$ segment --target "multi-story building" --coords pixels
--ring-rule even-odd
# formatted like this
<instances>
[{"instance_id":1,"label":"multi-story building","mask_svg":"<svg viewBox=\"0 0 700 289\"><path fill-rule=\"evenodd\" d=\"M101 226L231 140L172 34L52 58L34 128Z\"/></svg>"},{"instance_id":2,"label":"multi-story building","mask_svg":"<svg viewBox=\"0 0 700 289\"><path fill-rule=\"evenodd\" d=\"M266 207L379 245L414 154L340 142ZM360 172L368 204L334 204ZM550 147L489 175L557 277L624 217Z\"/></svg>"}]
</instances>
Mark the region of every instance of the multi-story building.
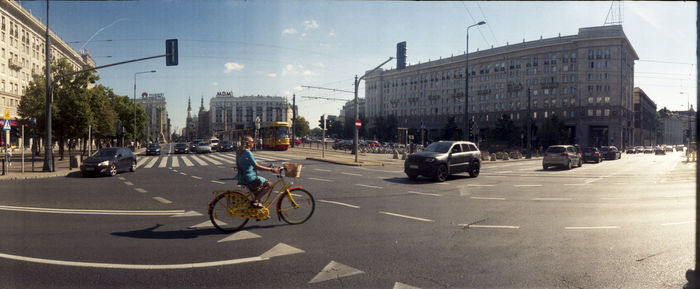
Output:
<instances>
[{"instance_id":1,"label":"multi-story building","mask_svg":"<svg viewBox=\"0 0 700 289\"><path fill-rule=\"evenodd\" d=\"M217 95L210 100L210 108L209 115L211 127L214 133L238 129L255 128L255 117L259 117L262 125L274 122L288 122L291 126L292 114L291 104L284 97L274 96L244 96L236 97L230 92L218 92Z\"/></svg>"},{"instance_id":2,"label":"multi-story building","mask_svg":"<svg viewBox=\"0 0 700 289\"><path fill-rule=\"evenodd\" d=\"M506 114L520 126L525 125L529 104L533 122L539 126L545 119L555 115L564 122L570 134L569 142L584 145L613 145L624 147L632 143L633 99L633 82L634 62L638 57L620 25L580 28L577 34L525 42L474 52L468 54L469 72L469 117L473 119L478 139L483 139L486 128L493 127L502 114ZM365 77L366 111L371 127L374 117L393 115L400 120L399 127L418 128L422 122L430 134L436 135L446 125L448 117L453 117L461 127L464 122L465 69L467 58L465 54L409 66L403 69L378 70ZM528 105L528 90L532 99Z\"/></svg>"},{"instance_id":3,"label":"multi-story building","mask_svg":"<svg viewBox=\"0 0 700 289\"><path fill-rule=\"evenodd\" d=\"M8 108L12 118L17 117L17 110L21 97L25 93L26 89L35 76L44 75L45 71L45 38L46 26L28 11L15 1L0 1L0 110L3 114ZM91 67L95 67L95 63L84 49L79 53L75 51L55 34L50 32L51 55L53 60L66 59L76 71Z\"/></svg>"},{"instance_id":4,"label":"multi-story building","mask_svg":"<svg viewBox=\"0 0 700 289\"><path fill-rule=\"evenodd\" d=\"M197 138L197 117L192 115L191 100L188 96L188 105L187 112L186 125L183 132L184 139L187 141L191 141Z\"/></svg>"},{"instance_id":5,"label":"multi-story building","mask_svg":"<svg viewBox=\"0 0 700 289\"><path fill-rule=\"evenodd\" d=\"M204 139L208 140L212 135L210 120L209 112L205 109L202 95L201 103L198 114L197 121L197 139Z\"/></svg>"},{"instance_id":6,"label":"multi-story building","mask_svg":"<svg viewBox=\"0 0 700 289\"><path fill-rule=\"evenodd\" d=\"M681 111L673 111L678 114L681 121L684 138L684 144L688 144L690 140L691 141L696 141L698 136L696 134L696 112L691 105L689 110Z\"/></svg>"},{"instance_id":7,"label":"multi-story building","mask_svg":"<svg viewBox=\"0 0 700 289\"><path fill-rule=\"evenodd\" d=\"M687 141L684 138L685 131L684 129L687 125L687 123L684 123L679 114L676 112L671 111L664 107L663 109L659 110L660 122L662 137L660 141L661 144L674 145L683 144Z\"/></svg>"},{"instance_id":8,"label":"multi-story building","mask_svg":"<svg viewBox=\"0 0 700 289\"><path fill-rule=\"evenodd\" d=\"M141 98L136 100L136 103L144 109L146 114L146 127L143 133L147 138L148 141L169 141L170 137L168 113L167 112L167 103L163 93L157 93L151 94L144 92Z\"/></svg>"},{"instance_id":9,"label":"multi-story building","mask_svg":"<svg viewBox=\"0 0 700 289\"><path fill-rule=\"evenodd\" d=\"M634 118L633 141L633 146L649 146L656 145L656 130L657 126L656 119L656 105L646 94L642 89L635 87L634 90Z\"/></svg>"}]
</instances>

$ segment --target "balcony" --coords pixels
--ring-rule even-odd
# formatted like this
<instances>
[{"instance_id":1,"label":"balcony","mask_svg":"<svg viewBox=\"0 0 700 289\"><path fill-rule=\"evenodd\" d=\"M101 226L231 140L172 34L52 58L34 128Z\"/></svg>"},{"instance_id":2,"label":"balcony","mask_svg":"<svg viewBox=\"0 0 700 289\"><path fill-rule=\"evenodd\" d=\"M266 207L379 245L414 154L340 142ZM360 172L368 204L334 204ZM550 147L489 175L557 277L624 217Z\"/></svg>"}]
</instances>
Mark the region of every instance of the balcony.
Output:
<instances>
[{"instance_id":1,"label":"balcony","mask_svg":"<svg viewBox=\"0 0 700 289\"><path fill-rule=\"evenodd\" d=\"M491 92L491 90L489 89L485 89L481 90L477 90L477 95L483 95L490 94Z\"/></svg>"},{"instance_id":2,"label":"balcony","mask_svg":"<svg viewBox=\"0 0 700 289\"><path fill-rule=\"evenodd\" d=\"M558 82L553 82L551 83L542 83L541 86L543 89L546 88L556 88L560 85L559 84Z\"/></svg>"},{"instance_id":3,"label":"balcony","mask_svg":"<svg viewBox=\"0 0 700 289\"><path fill-rule=\"evenodd\" d=\"M514 84L509 84L507 87L507 92L519 91L523 89L523 86L520 84L512 85Z\"/></svg>"},{"instance_id":4,"label":"balcony","mask_svg":"<svg viewBox=\"0 0 700 289\"><path fill-rule=\"evenodd\" d=\"M22 65L20 61L13 58L9 58L11 59L8 59L8 67L11 69L16 70L20 70L22 67Z\"/></svg>"}]
</instances>

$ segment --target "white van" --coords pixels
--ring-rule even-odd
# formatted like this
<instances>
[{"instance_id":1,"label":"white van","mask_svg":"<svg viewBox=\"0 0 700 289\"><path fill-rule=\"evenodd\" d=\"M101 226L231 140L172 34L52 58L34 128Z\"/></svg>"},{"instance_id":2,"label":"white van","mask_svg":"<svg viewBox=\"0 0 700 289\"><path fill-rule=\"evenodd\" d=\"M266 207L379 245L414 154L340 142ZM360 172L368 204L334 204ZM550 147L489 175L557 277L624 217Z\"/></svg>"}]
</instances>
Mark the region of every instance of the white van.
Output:
<instances>
[{"instance_id":1,"label":"white van","mask_svg":"<svg viewBox=\"0 0 700 289\"><path fill-rule=\"evenodd\" d=\"M210 142L211 149L214 151L218 149L219 141L219 139L217 138L211 138L209 142Z\"/></svg>"}]
</instances>

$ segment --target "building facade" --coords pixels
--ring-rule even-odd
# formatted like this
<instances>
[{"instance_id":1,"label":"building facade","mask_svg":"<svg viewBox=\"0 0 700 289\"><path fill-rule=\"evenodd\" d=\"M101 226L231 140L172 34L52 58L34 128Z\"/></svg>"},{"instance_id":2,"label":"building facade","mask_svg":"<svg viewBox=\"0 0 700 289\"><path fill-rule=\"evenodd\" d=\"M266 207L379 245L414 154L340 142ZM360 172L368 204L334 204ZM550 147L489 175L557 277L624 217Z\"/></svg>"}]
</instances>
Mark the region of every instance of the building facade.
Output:
<instances>
[{"instance_id":1,"label":"building facade","mask_svg":"<svg viewBox=\"0 0 700 289\"><path fill-rule=\"evenodd\" d=\"M148 138L146 138L149 142L154 141L166 142L170 141L170 130L167 109L167 103L163 93L157 93L151 94L143 92L140 99L135 100L138 105L145 109L146 117L146 127L143 133Z\"/></svg>"},{"instance_id":2,"label":"building facade","mask_svg":"<svg viewBox=\"0 0 700 289\"><path fill-rule=\"evenodd\" d=\"M187 112L186 125L183 131L183 135L185 140L189 142L197 138L197 117L193 115L191 105L191 100L188 96L188 105Z\"/></svg>"},{"instance_id":3,"label":"building facade","mask_svg":"<svg viewBox=\"0 0 700 289\"><path fill-rule=\"evenodd\" d=\"M676 112L671 111L664 107L663 109L659 110L660 121L660 125L662 136L660 142L661 144L672 145L677 145L686 143L684 138L686 133L684 129L687 125L687 123L684 123L679 114Z\"/></svg>"},{"instance_id":4,"label":"building facade","mask_svg":"<svg viewBox=\"0 0 700 289\"><path fill-rule=\"evenodd\" d=\"M29 84L35 76L44 75L46 58L45 47L45 36L46 26L38 19L16 2L17 1L0 1L0 110L3 114L7 108L13 118L18 116L17 111L21 98ZM51 53L52 60L65 59L72 65L75 70L80 70L91 67L95 67L95 63L85 49L79 53L75 51L55 34L50 31Z\"/></svg>"},{"instance_id":5,"label":"building facade","mask_svg":"<svg viewBox=\"0 0 700 289\"><path fill-rule=\"evenodd\" d=\"M632 143L633 129L633 84L634 62L638 57L620 25L580 28L577 35L563 36L520 43L468 53L469 101L469 117L473 120L478 140L483 140L486 128L493 127L502 114L506 114L519 126L526 125L528 106L528 90L531 95L530 103L532 120L537 127L547 118L556 115L564 122L570 134L569 142L583 145L613 145L624 147ZM409 66L404 69L378 70L365 77L366 114L372 127L374 117L393 115L400 120L399 127L418 128L422 122L430 134L435 135L446 125L448 117L454 117L460 128L464 123L465 70L467 55L460 55Z\"/></svg>"},{"instance_id":6,"label":"building facade","mask_svg":"<svg viewBox=\"0 0 700 289\"><path fill-rule=\"evenodd\" d=\"M196 133L198 139L208 140L212 135L209 113L210 112L205 109L203 99L202 95L201 103L198 114L197 121L197 135Z\"/></svg>"},{"instance_id":7,"label":"building facade","mask_svg":"<svg viewBox=\"0 0 700 289\"><path fill-rule=\"evenodd\" d=\"M646 94L642 89L635 87L634 90L634 119L633 142L633 146L652 146L657 144L656 136L656 130L657 126L656 119L656 105Z\"/></svg>"},{"instance_id":8,"label":"building facade","mask_svg":"<svg viewBox=\"0 0 700 289\"><path fill-rule=\"evenodd\" d=\"M217 95L210 100L209 122L214 133L218 133L238 129L246 129L255 127L255 120L258 116L262 125L274 122L288 122L291 126L292 114L292 109L291 105L284 97L274 96L242 96L236 97L230 92L218 92Z\"/></svg>"}]
</instances>

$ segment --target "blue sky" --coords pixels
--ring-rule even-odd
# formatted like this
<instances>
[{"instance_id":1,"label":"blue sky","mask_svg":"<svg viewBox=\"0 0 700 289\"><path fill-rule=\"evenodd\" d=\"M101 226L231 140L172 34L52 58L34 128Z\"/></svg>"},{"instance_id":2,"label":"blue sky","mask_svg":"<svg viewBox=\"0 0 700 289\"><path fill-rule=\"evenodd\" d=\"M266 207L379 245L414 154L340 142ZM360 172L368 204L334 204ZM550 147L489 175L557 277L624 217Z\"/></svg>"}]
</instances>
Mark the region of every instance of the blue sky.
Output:
<instances>
[{"instance_id":1,"label":"blue sky","mask_svg":"<svg viewBox=\"0 0 700 289\"><path fill-rule=\"evenodd\" d=\"M165 39L179 39L179 65L166 67L162 58L100 69L101 84L113 88L116 93L133 97L135 72L154 70L158 72L136 75L137 96L143 92L164 93L168 103L168 111L174 127L183 128L185 121L188 96L192 98L194 110L198 110L202 95L206 106L217 91L233 91L235 96L248 95L290 96L296 92L299 112L315 128L322 113L337 114L345 102L304 98L300 96L317 96L351 99L353 94L301 88L301 86L316 86L352 91L354 75L361 75L395 54L396 42L407 41L407 62L416 63L465 53L465 26L484 20L487 24L470 29L470 51L537 39L576 34L579 28L603 25L612 6L616 20L621 18L624 31L641 59L635 63L635 85L640 87L661 107L677 110L686 109L688 97L695 108L696 84L696 2L559 2L501 2L301 1L148 0L144 1L51 1L50 6L50 28L75 49L87 48L98 65L163 54ZM46 17L46 1L21 1L21 5L44 22ZM384 68L396 67L395 61L391 61ZM359 93L363 98L364 82Z\"/></svg>"}]
</instances>

